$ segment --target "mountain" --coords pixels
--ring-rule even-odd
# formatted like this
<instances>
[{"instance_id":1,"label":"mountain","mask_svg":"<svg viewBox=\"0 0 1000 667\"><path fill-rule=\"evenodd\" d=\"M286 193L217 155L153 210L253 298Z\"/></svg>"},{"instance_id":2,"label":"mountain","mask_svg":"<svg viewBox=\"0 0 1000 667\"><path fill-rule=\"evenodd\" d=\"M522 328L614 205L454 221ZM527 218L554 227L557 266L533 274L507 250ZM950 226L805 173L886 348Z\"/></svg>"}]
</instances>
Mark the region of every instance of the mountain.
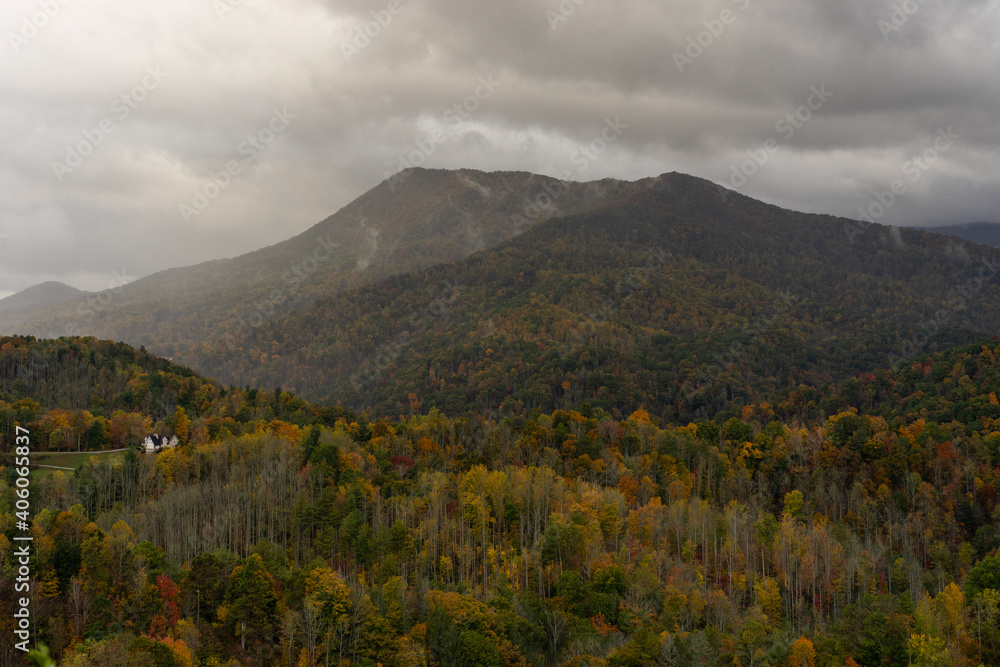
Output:
<instances>
[{"instance_id":1,"label":"mountain","mask_svg":"<svg viewBox=\"0 0 1000 667\"><path fill-rule=\"evenodd\" d=\"M339 403L380 415L397 415L436 407L450 414L514 414L590 405L624 416L642 406L662 417L682 421L727 410L801 384L815 386L897 364L920 353L977 340L1000 330L1000 295L993 249L972 245L960 253L946 236L874 225L862 230L849 220L792 212L730 192L723 198L714 184L678 173L619 187L606 200L581 213L551 219L506 242L460 261L394 277L317 301L310 308L262 323L239 340L203 344L189 357L191 365L228 382L282 387L322 403Z\"/></svg>"},{"instance_id":2,"label":"mountain","mask_svg":"<svg viewBox=\"0 0 1000 667\"><path fill-rule=\"evenodd\" d=\"M506 240L544 219L583 210L629 185L614 182L570 183L526 173L493 173L412 169L396 175L305 232L286 241L242 256L164 271L97 294L79 294L73 299L32 300L31 295L43 285L8 298L14 307L0 311L0 333L52 337L83 334L145 346L165 356L189 363L188 347L238 333L263 321L295 310L320 297L443 262L453 261Z\"/></svg>"},{"instance_id":3,"label":"mountain","mask_svg":"<svg viewBox=\"0 0 1000 667\"><path fill-rule=\"evenodd\" d=\"M681 420L714 415L802 384L814 386L887 367L924 352L981 339L999 331L1000 313L992 250L922 231L893 228L783 210L679 173L630 183L611 180L575 184L529 174L413 169L385 182L304 234L245 256L165 272L83 299L2 314L0 326L41 336L85 332L143 346L227 384L280 387L314 401L390 416L437 407L451 414L507 415L593 404L619 416L643 406L660 417Z\"/></svg>"},{"instance_id":4,"label":"mountain","mask_svg":"<svg viewBox=\"0 0 1000 667\"><path fill-rule=\"evenodd\" d=\"M975 223L965 223L956 225L920 228L924 231L957 237L970 242L996 247L1000 247L1000 223L990 222L977 222Z\"/></svg>"},{"instance_id":5,"label":"mountain","mask_svg":"<svg viewBox=\"0 0 1000 667\"><path fill-rule=\"evenodd\" d=\"M58 282L50 281L29 288L0 300L0 314L15 311L20 311L57 304L65 303L84 297L87 293Z\"/></svg>"}]
</instances>

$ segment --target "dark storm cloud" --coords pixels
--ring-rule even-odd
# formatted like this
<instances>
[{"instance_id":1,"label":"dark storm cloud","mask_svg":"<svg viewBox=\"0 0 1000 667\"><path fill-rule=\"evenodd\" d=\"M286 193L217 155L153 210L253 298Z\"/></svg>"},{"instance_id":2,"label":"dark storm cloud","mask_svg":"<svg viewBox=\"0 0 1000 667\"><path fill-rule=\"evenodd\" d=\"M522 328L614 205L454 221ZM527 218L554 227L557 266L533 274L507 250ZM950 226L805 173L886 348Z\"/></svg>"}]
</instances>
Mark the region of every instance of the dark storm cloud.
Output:
<instances>
[{"instance_id":1,"label":"dark storm cloud","mask_svg":"<svg viewBox=\"0 0 1000 667\"><path fill-rule=\"evenodd\" d=\"M589 0L478 2L454 0L283 0L183 0L171 4L68 0L33 33L30 27L40 9L38 0L13 0L1 8L0 73L0 294L54 278L91 290L106 287L116 271L136 275L244 252L290 237L322 219L415 157L426 166L571 173L573 178L639 178L677 169L728 185L752 155L767 155L737 189L780 205L853 217L877 189L884 189L949 126L959 138L915 180L882 221L898 224L937 224L999 218L1000 84L1000 2L721 0L711 3ZM572 158L615 117L628 128L596 159L578 169ZM194 202L233 159L242 166L197 215L185 221L179 207ZM67 173L57 169L88 136L101 141ZM253 150L276 111L291 116L286 127ZM150 68L164 74L151 88ZM815 89L832 93L819 104Z\"/></svg>"}]
</instances>

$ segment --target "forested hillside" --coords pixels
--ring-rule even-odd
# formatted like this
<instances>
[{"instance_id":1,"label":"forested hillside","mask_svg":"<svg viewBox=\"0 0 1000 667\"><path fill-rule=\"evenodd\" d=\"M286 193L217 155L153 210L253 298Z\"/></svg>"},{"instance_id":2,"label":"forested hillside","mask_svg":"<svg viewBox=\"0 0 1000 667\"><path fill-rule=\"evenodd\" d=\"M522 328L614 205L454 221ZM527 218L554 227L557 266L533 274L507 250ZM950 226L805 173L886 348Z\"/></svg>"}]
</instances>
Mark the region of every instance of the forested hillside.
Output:
<instances>
[{"instance_id":1,"label":"forested hillside","mask_svg":"<svg viewBox=\"0 0 1000 667\"><path fill-rule=\"evenodd\" d=\"M576 183L520 172L453 171L412 169L382 183L325 220L283 242L239 257L163 271L130 283L126 275L109 274L109 289L95 294L77 293L76 298L37 298L41 285L9 298L0 307L0 333L46 337L88 335L131 343L191 365L188 348L203 342L237 339L259 324L304 307L316 299L391 276L458 259L508 239L547 218L583 210L599 202L613 201L635 185L621 182ZM201 369L211 376L215 369Z\"/></svg>"},{"instance_id":2,"label":"forested hillside","mask_svg":"<svg viewBox=\"0 0 1000 667\"><path fill-rule=\"evenodd\" d=\"M939 227L926 227L921 229L931 232L958 237L969 242L996 247L1000 247L1000 223L990 222L978 222Z\"/></svg>"},{"instance_id":3,"label":"forested hillside","mask_svg":"<svg viewBox=\"0 0 1000 667\"><path fill-rule=\"evenodd\" d=\"M127 345L92 339L37 340L30 337L0 337L0 443L9 448L16 423L31 428L35 447L48 451L120 448L135 445L151 432L173 435L179 427L185 434L204 439L217 436L222 430L237 434L262 428L277 420L299 426L315 423L333 423L345 413L338 408L321 408L278 389L267 391L248 388L226 388L183 367Z\"/></svg>"},{"instance_id":4,"label":"forested hillside","mask_svg":"<svg viewBox=\"0 0 1000 667\"><path fill-rule=\"evenodd\" d=\"M1000 330L1000 292L993 248L971 245L961 247L950 237L874 225L866 229L842 219L791 212L732 193L723 198L712 183L677 173L643 181L629 196L578 215L551 219L507 242L458 262L395 277L322 300L299 312L261 324L234 345L227 341L205 343L190 355L192 365L230 383L283 387L318 402L335 402L383 416L396 416L436 407L449 414L511 415L577 407L587 402L620 419L642 406L665 419L682 421L712 416L720 409L768 399L781 387L814 386L889 367L923 352L970 342Z\"/></svg>"},{"instance_id":5,"label":"forested hillside","mask_svg":"<svg viewBox=\"0 0 1000 667\"><path fill-rule=\"evenodd\" d=\"M845 380L855 374L879 371L924 352L966 343L1000 332L996 250L938 235L782 210L679 173L636 182L572 183L530 174L412 169L395 176L301 236L242 257L166 272L75 301L0 314L0 326L11 332L50 336L82 332L145 346L228 385L278 387L319 403L336 403L390 418L437 408L451 415L525 415L531 411L579 408L585 400L620 419L644 404L655 415L679 421L710 417L723 408L769 399L779 388Z\"/></svg>"},{"instance_id":6,"label":"forested hillside","mask_svg":"<svg viewBox=\"0 0 1000 667\"><path fill-rule=\"evenodd\" d=\"M373 422L345 410L317 408L288 394L224 389L141 352L92 340L3 339L4 378L38 357L83 379L89 366L128 376L136 388L161 373L186 418L161 424L183 442L176 450L50 475L34 482L35 591L40 638L61 665L583 665L968 666L1000 664L1000 520L995 493L1000 477L1000 341L986 341L904 361L896 371L862 375L841 384L796 389L771 402L752 402L710 421L669 422L641 408L619 419L586 401L577 409L533 412L501 419L453 417L435 411ZM10 637L13 569L13 469L0 467L0 632ZM47 384L38 384L44 404L5 393L0 413L32 431L39 444L53 414L82 407ZM20 664L5 644L0 664Z\"/></svg>"}]
</instances>

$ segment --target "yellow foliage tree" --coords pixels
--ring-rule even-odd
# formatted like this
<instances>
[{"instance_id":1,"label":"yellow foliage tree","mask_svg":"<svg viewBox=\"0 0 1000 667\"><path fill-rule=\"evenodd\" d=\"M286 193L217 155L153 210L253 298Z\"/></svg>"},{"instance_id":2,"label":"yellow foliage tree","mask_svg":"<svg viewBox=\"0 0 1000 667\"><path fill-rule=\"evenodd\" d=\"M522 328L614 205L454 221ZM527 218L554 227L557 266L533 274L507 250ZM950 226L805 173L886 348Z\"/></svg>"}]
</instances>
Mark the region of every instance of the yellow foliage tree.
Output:
<instances>
[{"instance_id":1,"label":"yellow foliage tree","mask_svg":"<svg viewBox=\"0 0 1000 667\"><path fill-rule=\"evenodd\" d=\"M350 613L351 597L350 589L337 572L326 566L320 566L311 571L306 580L306 597L320 608L322 616L330 623L335 624Z\"/></svg>"},{"instance_id":2,"label":"yellow foliage tree","mask_svg":"<svg viewBox=\"0 0 1000 667\"><path fill-rule=\"evenodd\" d=\"M182 445L188 442L190 434L190 420L187 416L183 407L177 405L173 420L173 425L174 433Z\"/></svg>"},{"instance_id":3,"label":"yellow foliage tree","mask_svg":"<svg viewBox=\"0 0 1000 667\"><path fill-rule=\"evenodd\" d=\"M915 667L945 667L948 663L948 655L943 639L923 634L911 634L908 645Z\"/></svg>"},{"instance_id":4,"label":"yellow foliage tree","mask_svg":"<svg viewBox=\"0 0 1000 667\"><path fill-rule=\"evenodd\" d=\"M783 613L783 602L779 587L774 578L770 577L766 577L754 585L758 603L768 618L768 623L771 628L777 627L781 621Z\"/></svg>"}]
</instances>

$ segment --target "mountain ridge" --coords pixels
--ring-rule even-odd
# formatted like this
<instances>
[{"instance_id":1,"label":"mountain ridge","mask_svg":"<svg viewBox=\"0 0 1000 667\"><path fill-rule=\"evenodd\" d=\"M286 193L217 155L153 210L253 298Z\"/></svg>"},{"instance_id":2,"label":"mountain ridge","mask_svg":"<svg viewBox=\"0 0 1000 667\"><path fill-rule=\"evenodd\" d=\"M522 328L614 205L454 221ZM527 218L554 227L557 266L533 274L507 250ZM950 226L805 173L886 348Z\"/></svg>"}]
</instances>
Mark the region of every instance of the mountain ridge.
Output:
<instances>
[{"instance_id":1,"label":"mountain ridge","mask_svg":"<svg viewBox=\"0 0 1000 667\"><path fill-rule=\"evenodd\" d=\"M179 354L177 341L188 338L196 330L235 332L262 312L294 310L320 296L445 261L451 261L515 235L545 217L586 205L593 196L594 185L565 182L524 172L492 172L413 169L376 186L313 227L285 241L236 257L162 271L119 287L98 293L98 304L85 298L6 312L0 318L0 331L9 334L27 334L45 337L85 334L143 345L169 357ZM526 193L560 191L560 205L524 215L531 202L521 202Z\"/></svg>"},{"instance_id":2,"label":"mountain ridge","mask_svg":"<svg viewBox=\"0 0 1000 667\"><path fill-rule=\"evenodd\" d=\"M782 386L806 381L818 385L846 374L879 369L919 351L974 341L1000 329L1000 320L987 305L1000 304L996 280L979 281L976 310L959 303L953 291L976 278L978 260L954 252L954 243L942 236L875 225L857 237L845 233L846 219L792 212L739 195L721 198L715 184L678 173L641 181L622 196L580 213L551 219L510 240L456 262L398 276L314 302L310 309L265 322L229 349L201 345L192 364L229 381L280 385L319 402L337 402L381 415L397 415L430 405L452 414L473 411L493 415L573 407L589 401L613 414L626 414L641 407L681 420L722 410L729 402L769 396ZM927 317L944 309L949 318L920 340ZM649 270L656 248L672 255L657 272ZM972 247L976 255L989 256L993 249ZM781 303L791 306L768 316Z\"/></svg>"},{"instance_id":3,"label":"mountain ridge","mask_svg":"<svg viewBox=\"0 0 1000 667\"><path fill-rule=\"evenodd\" d=\"M975 222L971 223L964 223L948 226L938 226L919 228L924 231L957 237L967 241L996 247L1000 247L1000 223L992 222Z\"/></svg>"},{"instance_id":4,"label":"mountain ridge","mask_svg":"<svg viewBox=\"0 0 1000 667\"><path fill-rule=\"evenodd\" d=\"M57 281L46 281L11 295L0 300L0 313L19 310L28 307L42 306L61 303L81 297L89 293Z\"/></svg>"},{"instance_id":5,"label":"mountain ridge","mask_svg":"<svg viewBox=\"0 0 1000 667\"><path fill-rule=\"evenodd\" d=\"M786 210L719 187L706 180L676 172L634 181L565 182L532 174L414 169L373 189L316 226L283 243L233 259L166 272L178 287L145 305L128 302L159 284L151 277L123 287L110 311L93 319L120 326L110 335L98 331L93 335L127 341L145 334L120 328L145 318L163 329L158 340L141 340L149 349L228 383L280 386L317 402L335 402L391 416L432 405L453 413L476 410L489 414L558 409L593 400L614 415L645 406L671 419L710 415L733 402L771 396L781 387L805 381L818 385L848 374L876 370L920 351L969 342L997 332L1000 321L989 306L1000 302L992 275L961 303L954 293L980 269L971 254L985 257L993 250L980 246L958 248L952 239L922 231L873 225L861 232L844 233L853 220ZM215 270L228 271L229 281L267 269L265 279L236 288L205 276ZM187 299L197 307L178 324L165 325ZM168 339L191 322L198 324L198 336ZM974 297L983 307L965 307Z\"/></svg>"}]
</instances>

